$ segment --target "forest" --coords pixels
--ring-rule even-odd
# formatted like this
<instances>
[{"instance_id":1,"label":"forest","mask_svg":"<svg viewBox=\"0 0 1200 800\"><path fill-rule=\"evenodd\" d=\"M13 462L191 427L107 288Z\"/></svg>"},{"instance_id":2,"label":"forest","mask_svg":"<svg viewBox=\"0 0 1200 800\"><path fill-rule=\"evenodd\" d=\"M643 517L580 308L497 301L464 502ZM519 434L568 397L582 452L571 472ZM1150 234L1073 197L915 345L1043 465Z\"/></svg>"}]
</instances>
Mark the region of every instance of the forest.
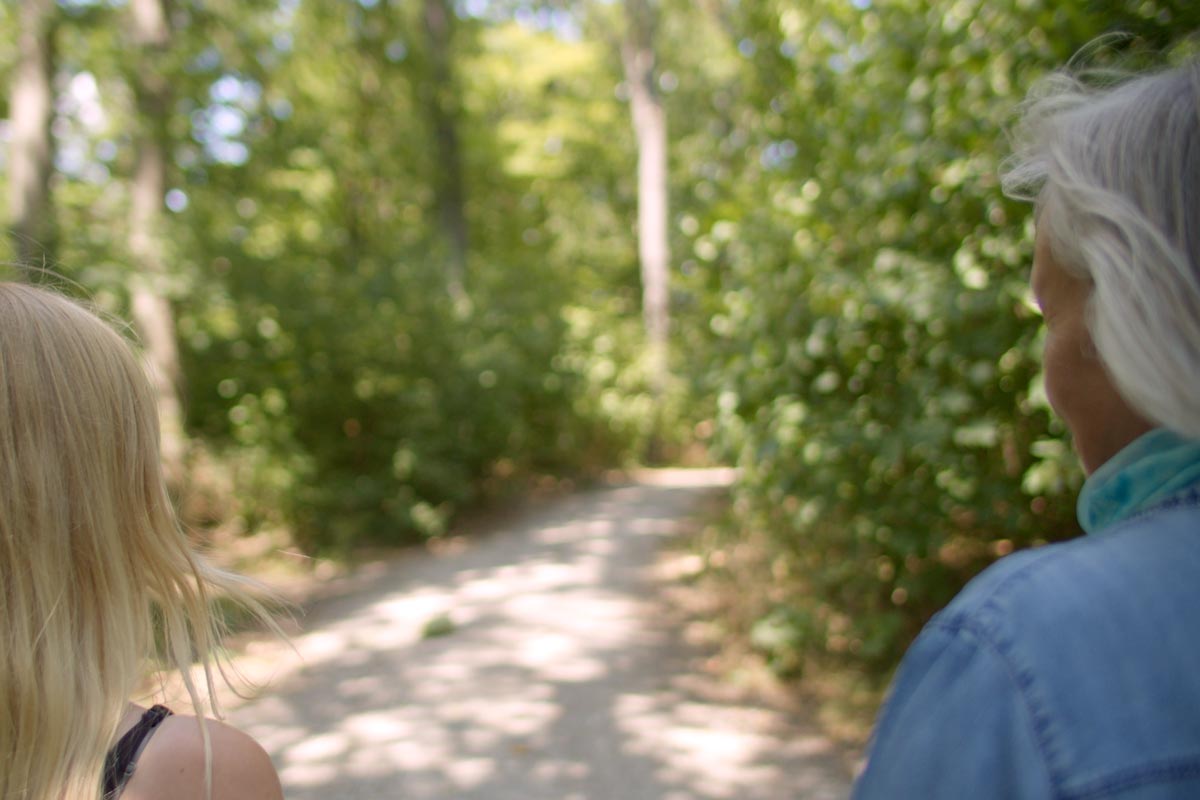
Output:
<instances>
[{"instance_id":1,"label":"forest","mask_svg":"<svg viewBox=\"0 0 1200 800\"><path fill-rule=\"evenodd\" d=\"M0 169L5 277L55 286L131 323L156 379L168 469L189 525L197 530L282 531L304 553L328 555L439 538L466 512L548 481L581 480L630 464L721 463L740 468L727 511L704 543L704 563L746 593L746 637L782 676L796 676L815 655L885 674L926 619L987 564L1015 550L1078 534L1073 499L1083 476L1040 385L1040 320L1028 292L1033 209L1001 195L997 175L1015 112L1032 83L1102 37L1089 57L1135 67L1175 62L1196 54L1200 6L1188 0L40 0L0 4Z\"/></svg>"}]
</instances>

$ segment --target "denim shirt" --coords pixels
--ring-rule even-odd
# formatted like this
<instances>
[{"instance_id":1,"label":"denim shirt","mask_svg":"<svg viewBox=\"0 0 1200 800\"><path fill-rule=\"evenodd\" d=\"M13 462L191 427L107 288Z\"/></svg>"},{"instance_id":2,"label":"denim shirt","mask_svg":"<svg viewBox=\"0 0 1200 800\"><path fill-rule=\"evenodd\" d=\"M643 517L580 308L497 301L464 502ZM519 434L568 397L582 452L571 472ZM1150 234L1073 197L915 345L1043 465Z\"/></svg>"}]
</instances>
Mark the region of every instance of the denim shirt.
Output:
<instances>
[{"instance_id":1,"label":"denim shirt","mask_svg":"<svg viewBox=\"0 0 1200 800\"><path fill-rule=\"evenodd\" d=\"M1200 797L1200 484L1173 478L1200 466L1200 445L1158 430L1142 438L1091 477L1081 498L1080 515L1089 534L1074 541L1010 555L983 573L930 622L904 658L876 728L865 769L852 794L857 800L1018 799L1028 798L1150 800ZM1174 485L1164 493L1164 463L1177 462L1166 473Z\"/></svg>"}]
</instances>

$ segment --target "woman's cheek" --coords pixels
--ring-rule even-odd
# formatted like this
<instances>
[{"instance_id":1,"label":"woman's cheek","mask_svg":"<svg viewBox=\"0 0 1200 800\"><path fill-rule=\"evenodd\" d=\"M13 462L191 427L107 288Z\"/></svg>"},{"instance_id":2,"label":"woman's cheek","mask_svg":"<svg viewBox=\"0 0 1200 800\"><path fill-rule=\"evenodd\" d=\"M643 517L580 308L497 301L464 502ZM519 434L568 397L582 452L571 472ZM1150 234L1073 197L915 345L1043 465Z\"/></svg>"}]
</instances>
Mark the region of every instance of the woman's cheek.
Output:
<instances>
[{"instance_id":1,"label":"woman's cheek","mask_svg":"<svg viewBox=\"0 0 1200 800\"><path fill-rule=\"evenodd\" d=\"M1070 349L1074 348L1078 352L1079 342L1063 339L1061 333L1048 330L1043 358L1044 381L1047 400L1054 411L1074 433L1073 404L1073 396L1078 390L1077 382L1084 376L1078 374L1079 358L1069 358Z\"/></svg>"}]
</instances>

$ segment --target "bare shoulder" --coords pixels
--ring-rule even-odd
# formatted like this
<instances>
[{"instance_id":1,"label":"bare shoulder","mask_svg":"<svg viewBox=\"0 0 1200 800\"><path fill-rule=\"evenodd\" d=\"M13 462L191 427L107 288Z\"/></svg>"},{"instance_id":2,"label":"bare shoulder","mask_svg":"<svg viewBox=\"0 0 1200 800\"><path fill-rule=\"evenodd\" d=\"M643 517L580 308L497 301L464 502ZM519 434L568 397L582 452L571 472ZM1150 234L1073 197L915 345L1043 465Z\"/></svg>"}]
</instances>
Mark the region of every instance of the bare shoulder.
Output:
<instances>
[{"instance_id":1,"label":"bare shoulder","mask_svg":"<svg viewBox=\"0 0 1200 800\"><path fill-rule=\"evenodd\" d=\"M138 761L136 770L122 795L122 800L205 800L205 764L204 743L199 723L195 717L180 715L166 718L151 738ZM234 727L209 719L207 725L212 747L212 800L279 800L283 797L278 775L267 753L252 737Z\"/></svg>"}]
</instances>

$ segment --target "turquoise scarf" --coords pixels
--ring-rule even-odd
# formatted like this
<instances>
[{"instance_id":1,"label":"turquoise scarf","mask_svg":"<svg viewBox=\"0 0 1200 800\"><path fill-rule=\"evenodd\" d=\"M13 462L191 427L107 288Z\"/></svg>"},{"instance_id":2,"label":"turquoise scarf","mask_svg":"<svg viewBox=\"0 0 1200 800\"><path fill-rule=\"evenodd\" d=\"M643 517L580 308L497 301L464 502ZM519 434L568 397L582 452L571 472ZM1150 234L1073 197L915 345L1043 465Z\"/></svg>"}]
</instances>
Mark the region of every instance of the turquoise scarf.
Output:
<instances>
[{"instance_id":1,"label":"turquoise scarf","mask_svg":"<svg viewBox=\"0 0 1200 800\"><path fill-rule=\"evenodd\" d=\"M1200 483L1200 442L1184 438L1170 431L1160 428L1145 434L1128 445L1105 463L1087 479L1079 496L1077 506L1078 521L1086 533L1093 534L1167 500L1172 496Z\"/></svg>"}]
</instances>

